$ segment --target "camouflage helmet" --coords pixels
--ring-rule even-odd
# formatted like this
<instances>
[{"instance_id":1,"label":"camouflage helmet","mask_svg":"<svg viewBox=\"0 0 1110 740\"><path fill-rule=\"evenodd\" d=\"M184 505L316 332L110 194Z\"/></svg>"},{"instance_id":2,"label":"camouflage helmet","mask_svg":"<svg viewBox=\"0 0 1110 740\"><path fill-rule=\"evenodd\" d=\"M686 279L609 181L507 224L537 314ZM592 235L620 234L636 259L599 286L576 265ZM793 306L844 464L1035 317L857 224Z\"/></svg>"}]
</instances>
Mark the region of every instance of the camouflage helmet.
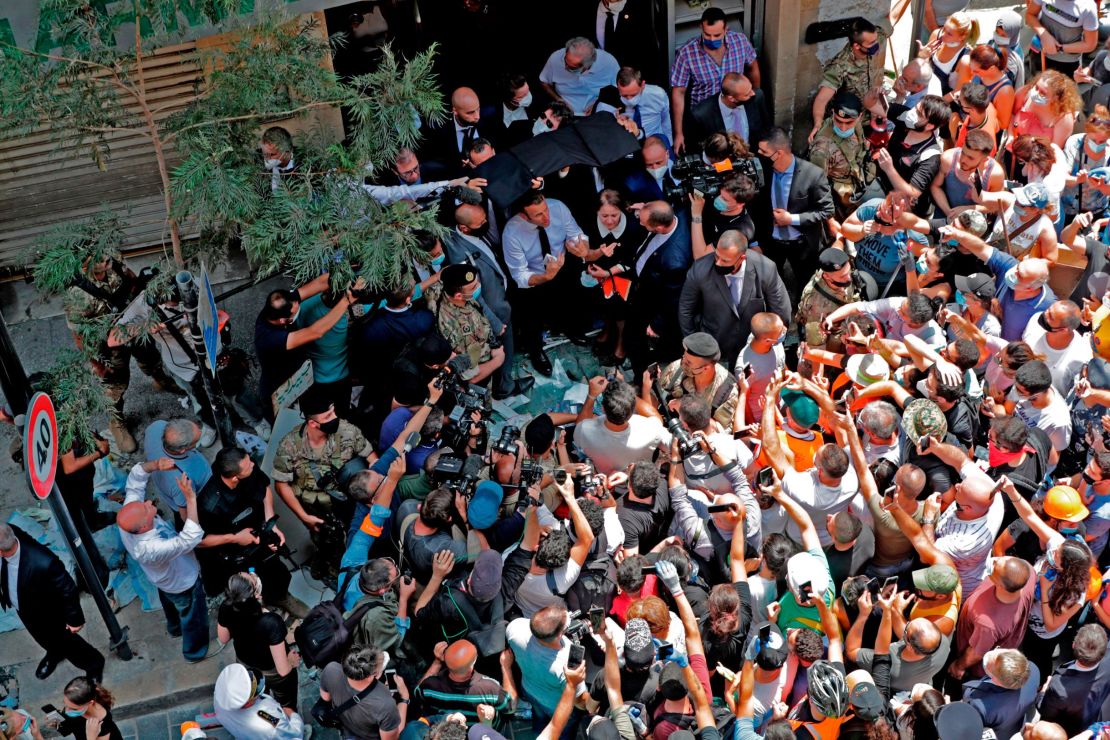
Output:
<instances>
[{"instance_id":1,"label":"camouflage helmet","mask_svg":"<svg viewBox=\"0 0 1110 740\"><path fill-rule=\"evenodd\" d=\"M920 438L927 435L939 440L943 440L947 433L947 422L943 412L935 402L927 399L915 399L905 406L902 421L902 427L911 443L917 445Z\"/></svg>"}]
</instances>

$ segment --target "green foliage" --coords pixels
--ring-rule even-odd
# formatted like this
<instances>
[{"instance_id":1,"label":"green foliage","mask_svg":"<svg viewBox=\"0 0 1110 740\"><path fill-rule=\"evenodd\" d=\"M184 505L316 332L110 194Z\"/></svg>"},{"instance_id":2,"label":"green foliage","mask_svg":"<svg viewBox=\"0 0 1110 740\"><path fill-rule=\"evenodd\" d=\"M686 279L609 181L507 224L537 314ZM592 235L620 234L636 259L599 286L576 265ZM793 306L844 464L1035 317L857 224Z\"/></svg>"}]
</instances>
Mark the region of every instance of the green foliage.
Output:
<instances>
[{"instance_id":1,"label":"green foliage","mask_svg":"<svg viewBox=\"0 0 1110 740\"><path fill-rule=\"evenodd\" d=\"M59 429L59 449L63 451L71 449L75 443L80 442L80 446L87 451L95 450L96 432L96 423L116 411L108 398L101 380L93 373L85 356L76 350L64 350L54 365L47 370L40 389L49 393L56 407Z\"/></svg>"},{"instance_id":2,"label":"green foliage","mask_svg":"<svg viewBox=\"0 0 1110 740\"><path fill-rule=\"evenodd\" d=\"M26 264L33 265L32 273L37 289L46 296L63 294L81 273L82 265L88 262L94 263L119 255L124 236L124 226L120 216L105 208L87 220L62 223L47 232L36 244L26 259Z\"/></svg>"}]
</instances>

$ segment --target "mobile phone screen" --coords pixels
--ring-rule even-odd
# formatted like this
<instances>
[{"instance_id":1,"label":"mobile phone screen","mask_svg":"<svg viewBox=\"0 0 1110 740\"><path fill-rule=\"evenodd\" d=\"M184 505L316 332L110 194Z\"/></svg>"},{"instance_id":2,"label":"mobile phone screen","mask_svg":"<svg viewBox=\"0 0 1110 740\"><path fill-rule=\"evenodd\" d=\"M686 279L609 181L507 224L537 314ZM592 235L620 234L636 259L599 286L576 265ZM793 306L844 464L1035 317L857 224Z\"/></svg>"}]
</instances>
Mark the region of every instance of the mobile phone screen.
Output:
<instances>
[{"instance_id":1,"label":"mobile phone screen","mask_svg":"<svg viewBox=\"0 0 1110 740\"><path fill-rule=\"evenodd\" d=\"M898 576L892 576L885 579L882 588L884 596L888 596L893 593L894 590L897 586L898 580Z\"/></svg>"},{"instance_id":2,"label":"mobile phone screen","mask_svg":"<svg viewBox=\"0 0 1110 740\"><path fill-rule=\"evenodd\" d=\"M768 467L760 470L757 474L757 486L765 488L771 488L774 484L774 478L772 469Z\"/></svg>"},{"instance_id":3,"label":"mobile phone screen","mask_svg":"<svg viewBox=\"0 0 1110 740\"><path fill-rule=\"evenodd\" d=\"M589 620L593 629L596 631L600 629L604 619L604 610L600 607L595 607L590 608L589 615Z\"/></svg>"}]
</instances>

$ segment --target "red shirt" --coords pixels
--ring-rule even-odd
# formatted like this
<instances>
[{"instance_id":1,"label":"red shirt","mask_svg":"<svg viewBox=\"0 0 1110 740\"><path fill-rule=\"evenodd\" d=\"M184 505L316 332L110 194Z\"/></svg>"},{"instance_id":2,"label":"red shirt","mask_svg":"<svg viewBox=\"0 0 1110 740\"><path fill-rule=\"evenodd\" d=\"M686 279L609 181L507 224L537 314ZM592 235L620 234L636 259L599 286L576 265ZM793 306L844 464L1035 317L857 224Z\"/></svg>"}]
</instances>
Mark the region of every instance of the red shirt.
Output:
<instances>
[{"instance_id":1,"label":"red shirt","mask_svg":"<svg viewBox=\"0 0 1110 740\"><path fill-rule=\"evenodd\" d=\"M970 645L980 656L995 648L1019 648L1024 636L1028 617L1033 599L1036 581L1035 573L1031 572L1029 580L1020 593L1020 597L1015 603L1004 603L998 600L995 591L995 583L985 578L965 602L956 627L956 654L960 656ZM981 661L967 668L967 678L983 676Z\"/></svg>"},{"instance_id":2,"label":"red shirt","mask_svg":"<svg viewBox=\"0 0 1110 740\"><path fill-rule=\"evenodd\" d=\"M633 597L628 593L622 591L616 595L611 605L610 616L623 628L626 624L626 613L634 601L649 596L659 596L657 576L648 573L638 596Z\"/></svg>"},{"instance_id":3,"label":"red shirt","mask_svg":"<svg viewBox=\"0 0 1110 740\"><path fill-rule=\"evenodd\" d=\"M660 717L666 713L664 708L665 704L660 704L655 713L654 717L656 721L653 731L653 740L667 740L674 731L681 729L687 729L693 733L696 729L696 721L692 727L684 728L668 720L660 720ZM711 697L710 682L706 660L703 655L693 655L689 657L689 665L701 683L707 697ZM684 718L694 719L694 715L683 715Z\"/></svg>"}]
</instances>

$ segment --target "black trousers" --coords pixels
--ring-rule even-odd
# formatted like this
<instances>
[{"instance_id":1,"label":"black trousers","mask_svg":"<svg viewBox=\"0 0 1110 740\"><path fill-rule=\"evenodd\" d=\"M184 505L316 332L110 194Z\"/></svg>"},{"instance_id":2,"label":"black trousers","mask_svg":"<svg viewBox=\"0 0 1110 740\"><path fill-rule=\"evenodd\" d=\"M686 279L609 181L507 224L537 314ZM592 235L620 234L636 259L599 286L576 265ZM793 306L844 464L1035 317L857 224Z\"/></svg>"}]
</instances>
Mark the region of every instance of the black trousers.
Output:
<instances>
[{"instance_id":1,"label":"black trousers","mask_svg":"<svg viewBox=\"0 0 1110 740\"><path fill-rule=\"evenodd\" d=\"M105 663L104 656L79 635L71 632L64 626L46 625L21 613L20 616L32 637L46 652L51 659L56 661L67 660L87 675L98 678L102 676Z\"/></svg>"},{"instance_id":2,"label":"black trousers","mask_svg":"<svg viewBox=\"0 0 1110 740\"><path fill-rule=\"evenodd\" d=\"M568 255L567 262L554 279L546 283L516 291L514 297L513 318L520 340L520 349L530 354L538 352L542 347L542 331L548 327L565 334L581 335L585 330L587 295L579 280L579 271Z\"/></svg>"},{"instance_id":3,"label":"black trousers","mask_svg":"<svg viewBox=\"0 0 1110 740\"><path fill-rule=\"evenodd\" d=\"M818 267L818 249L812 248L804 238L795 240L780 240L772 238L763 253L776 264L790 297L792 306L797 306L803 289Z\"/></svg>"}]
</instances>

